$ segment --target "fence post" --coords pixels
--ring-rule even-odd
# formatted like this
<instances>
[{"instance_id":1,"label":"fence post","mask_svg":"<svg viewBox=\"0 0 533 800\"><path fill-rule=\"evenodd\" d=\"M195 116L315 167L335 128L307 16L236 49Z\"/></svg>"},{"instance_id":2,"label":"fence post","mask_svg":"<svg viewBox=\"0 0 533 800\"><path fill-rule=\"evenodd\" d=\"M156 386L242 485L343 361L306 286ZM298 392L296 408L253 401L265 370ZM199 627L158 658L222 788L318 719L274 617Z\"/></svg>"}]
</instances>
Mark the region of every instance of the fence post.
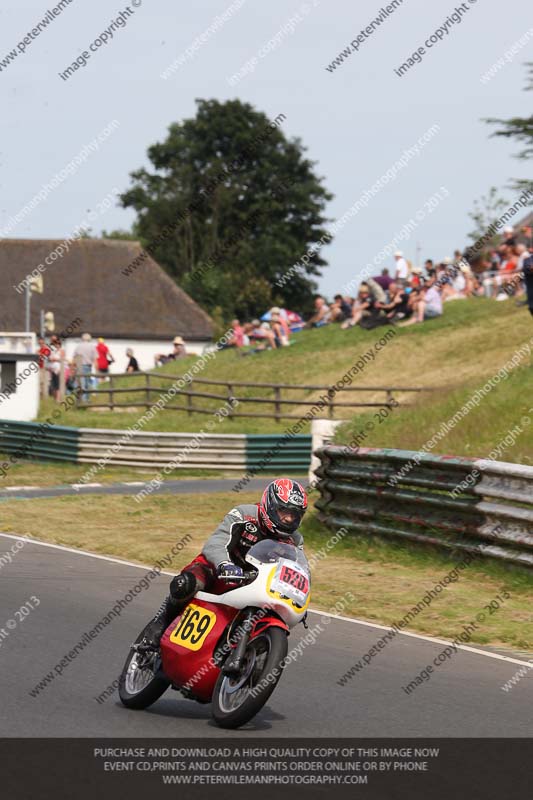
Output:
<instances>
[{"instance_id":1,"label":"fence post","mask_svg":"<svg viewBox=\"0 0 533 800\"><path fill-rule=\"evenodd\" d=\"M114 411L114 394L113 379L113 375L109 374L109 398L110 410Z\"/></svg>"},{"instance_id":2,"label":"fence post","mask_svg":"<svg viewBox=\"0 0 533 800\"><path fill-rule=\"evenodd\" d=\"M146 373L145 372L146 386L146 407L148 411L150 407L150 376Z\"/></svg>"},{"instance_id":3,"label":"fence post","mask_svg":"<svg viewBox=\"0 0 533 800\"><path fill-rule=\"evenodd\" d=\"M394 398L391 389L387 389L386 392L386 404L390 409L392 406L392 402L393 404Z\"/></svg>"},{"instance_id":4,"label":"fence post","mask_svg":"<svg viewBox=\"0 0 533 800\"><path fill-rule=\"evenodd\" d=\"M281 402L280 404L281 396L281 390L279 386L274 386L275 400L275 421L278 422L280 421L281 407Z\"/></svg>"},{"instance_id":5,"label":"fence post","mask_svg":"<svg viewBox=\"0 0 533 800\"><path fill-rule=\"evenodd\" d=\"M327 398L328 396L328 417L331 419L335 418L334 417L334 406L333 399L334 395L330 395L328 390Z\"/></svg>"},{"instance_id":6,"label":"fence post","mask_svg":"<svg viewBox=\"0 0 533 800\"><path fill-rule=\"evenodd\" d=\"M229 417L233 416L233 399L234 401L233 392L233 385L228 383L227 387L228 397L228 401L227 401L230 408L229 409L228 415Z\"/></svg>"},{"instance_id":7,"label":"fence post","mask_svg":"<svg viewBox=\"0 0 533 800\"><path fill-rule=\"evenodd\" d=\"M65 357L62 357L60 361L59 387L59 399L62 400L65 398L66 383L65 374Z\"/></svg>"},{"instance_id":8,"label":"fence post","mask_svg":"<svg viewBox=\"0 0 533 800\"><path fill-rule=\"evenodd\" d=\"M187 402L187 414L190 416L193 412L192 408L193 398L192 396L189 392L186 396ZM187 391L190 392L192 391L192 384L193 382L191 378L188 382L187 387Z\"/></svg>"}]
</instances>

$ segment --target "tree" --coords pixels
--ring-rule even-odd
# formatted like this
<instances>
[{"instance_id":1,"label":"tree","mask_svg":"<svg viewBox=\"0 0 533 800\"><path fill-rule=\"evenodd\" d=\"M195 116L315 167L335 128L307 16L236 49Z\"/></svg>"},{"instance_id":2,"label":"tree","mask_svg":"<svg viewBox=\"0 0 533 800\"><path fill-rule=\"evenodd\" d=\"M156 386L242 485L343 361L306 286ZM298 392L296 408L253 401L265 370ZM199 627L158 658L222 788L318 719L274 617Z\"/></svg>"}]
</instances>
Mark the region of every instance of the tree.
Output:
<instances>
[{"instance_id":1,"label":"tree","mask_svg":"<svg viewBox=\"0 0 533 800\"><path fill-rule=\"evenodd\" d=\"M474 244L487 235L491 225L501 216L501 212L505 210L509 207L508 201L498 196L498 189L493 186L485 196L474 202L474 210L468 214L469 218L475 223L475 228L468 235ZM501 239L501 234L496 230L490 239L485 240L485 247L490 249L498 245Z\"/></svg>"},{"instance_id":2,"label":"tree","mask_svg":"<svg viewBox=\"0 0 533 800\"><path fill-rule=\"evenodd\" d=\"M101 233L101 238L118 240L139 241L139 235L135 231L135 226L132 231L128 231L121 229L115 229L109 232L103 229Z\"/></svg>"},{"instance_id":3,"label":"tree","mask_svg":"<svg viewBox=\"0 0 533 800\"><path fill-rule=\"evenodd\" d=\"M220 306L225 317L256 315L275 303L302 309L309 309L316 287L314 278L326 264L318 249L309 259L309 263L286 283L275 284L317 241L326 236L324 209L331 197L314 171L314 163L304 156L305 149L299 139L288 140L279 126L286 116L281 114L273 121L247 103L239 101L198 100L196 117L170 125L167 139L148 148L148 156L154 170L140 169L131 173L132 187L121 195L122 206L135 208L138 215L135 227L143 244L160 264L207 310Z\"/></svg>"},{"instance_id":4,"label":"tree","mask_svg":"<svg viewBox=\"0 0 533 800\"><path fill-rule=\"evenodd\" d=\"M492 136L498 137L513 138L526 145L517 155L517 158L524 160L530 159L533 155L533 115L527 117L516 117L506 120L491 118L484 121L490 124L496 124L504 126L499 130L495 131ZM533 186L533 180L529 179L518 179L513 182L514 187L521 191L525 189L531 189ZM526 87L525 91L533 90L533 63L529 63L529 83Z\"/></svg>"}]
</instances>

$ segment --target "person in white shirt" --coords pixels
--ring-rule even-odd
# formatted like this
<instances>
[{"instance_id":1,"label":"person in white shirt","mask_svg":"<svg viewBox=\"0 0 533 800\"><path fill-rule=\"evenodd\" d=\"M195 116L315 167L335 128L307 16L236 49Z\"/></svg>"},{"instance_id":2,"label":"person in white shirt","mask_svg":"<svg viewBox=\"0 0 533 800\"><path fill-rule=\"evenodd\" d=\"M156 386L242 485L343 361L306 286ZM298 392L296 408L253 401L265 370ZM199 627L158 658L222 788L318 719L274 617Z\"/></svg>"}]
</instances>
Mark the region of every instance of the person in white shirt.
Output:
<instances>
[{"instance_id":1,"label":"person in white shirt","mask_svg":"<svg viewBox=\"0 0 533 800\"><path fill-rule=\"evenodd\" d=\"M408 278L409 272L409 268L406 260L403 256L403 254L401 251L397 251L393 254L396 261L395 281L401 280L406 281Z\"/></svg>"},{"instance_id":2,"label":"person in white shirt","mask_svg":"<svg viewBox=\"0 0 533 800\"><path fill-rule=\"evenodd\" d=\"M441 316L443 308L442 304L441 289L435 281L432 280L427 283L420 294L420 298L414 305L414 312L412 317L404 322L400 323L401 327Z\"/></svg>"}]
</instances>

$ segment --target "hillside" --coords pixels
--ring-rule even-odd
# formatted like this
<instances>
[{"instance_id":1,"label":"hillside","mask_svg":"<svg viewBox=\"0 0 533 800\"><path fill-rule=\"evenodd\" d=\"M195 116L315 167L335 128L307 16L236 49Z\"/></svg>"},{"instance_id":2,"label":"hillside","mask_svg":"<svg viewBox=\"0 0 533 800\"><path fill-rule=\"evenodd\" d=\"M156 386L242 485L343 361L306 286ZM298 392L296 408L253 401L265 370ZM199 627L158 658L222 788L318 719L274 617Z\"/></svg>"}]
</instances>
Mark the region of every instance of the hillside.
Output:
<instances>
[{"instance_id":1,"label":"hillside","mask_svg":"<svg viewBox=\"0 0 533 800\"><path fill-rule=\"evenodd\" d=\"M395 334L355 378L353 386L395 385L431 387L440 391L421 395L414 407L395 409L384 423L376 428L364 443L370 446L418 447L460 401L497 371L533 334L531 317L524 308L518 308L510 301L503 303L478 298L447 303L444 318L408 328L393 328ZM270 382L329 385L339 380L361 355L374 349L375 343L388 331L387 326L368 332L358 328L347 331L332 326L325 329L305 331L295 337L292 347L244 357L233 351L221 352L207 364L200 377L218 380ZM444 452L485 456L497 442L500 432L509 428L529 406L527 402L531 358L525 357L509 379L501 383L443 444ZM78 426L125 428L137 421L142 409L117 413L74 409L63 414L57 423ZM210 416L174 411L161 411L145 426L145 430L199 431ZM290 422L270 419L225 419L219 432L282 432ZM526 431L516 452L527 464L533 450L530 433ZM167 365L158 372L175 375L182 374L196 362L195 356L181 362L179 373L176 364ZM204 407L215 409L221 401L196 401ZM52 408L52 403L45 403L40 417L45 420ZM293 406L290 412L296 416L305 413L306 407ZM252 389L238 392L259 397L261 390ZM400 395L400 401L413 403L413 396ZM320 391L309 391L308 399L318 398ZM357 430L359 414L350 426ZM225 392L220 388L207 387L207 391ZM257 406L246 406L245 411L257 411ZM346 419L354 415L345 410ZM370 392L363 400L372 400ZM128 402L126 393L120 402Z\"/></svg>"}]
</instances>

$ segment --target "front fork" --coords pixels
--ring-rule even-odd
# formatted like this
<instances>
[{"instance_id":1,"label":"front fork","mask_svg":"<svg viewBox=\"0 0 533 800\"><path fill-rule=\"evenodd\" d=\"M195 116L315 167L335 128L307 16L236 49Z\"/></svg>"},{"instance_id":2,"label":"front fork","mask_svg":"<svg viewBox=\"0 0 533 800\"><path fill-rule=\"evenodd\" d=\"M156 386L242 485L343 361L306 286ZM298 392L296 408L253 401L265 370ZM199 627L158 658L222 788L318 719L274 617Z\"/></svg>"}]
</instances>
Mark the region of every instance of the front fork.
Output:
<instances>
[{"instance_id":1,"label":"front fork","mask_svg":"<svg viewBox=\"0 0 533 800\"><path fill-rule=\"evenodd\" d=\"M227 676L236 676L240 671L243 660L253 627L253 623L254 609L248 609L245 613L243 621L241 622L242 632L236 647L230 654L226 660L222 668L222 673Z\"/></svg>"}]
</instances>

